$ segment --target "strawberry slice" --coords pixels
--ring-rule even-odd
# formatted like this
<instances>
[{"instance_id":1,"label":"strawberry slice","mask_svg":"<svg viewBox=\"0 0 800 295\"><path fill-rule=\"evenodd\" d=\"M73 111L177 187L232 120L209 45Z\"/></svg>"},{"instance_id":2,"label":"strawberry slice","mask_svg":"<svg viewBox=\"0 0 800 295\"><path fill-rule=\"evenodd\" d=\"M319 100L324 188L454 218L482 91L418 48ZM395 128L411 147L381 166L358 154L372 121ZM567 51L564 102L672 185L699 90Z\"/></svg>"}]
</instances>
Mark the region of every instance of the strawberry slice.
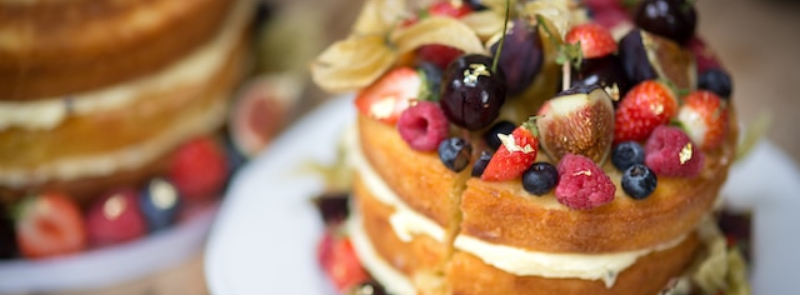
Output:
<instances>
[{"instance_id":1,"label":"strawberry slice","mask_svg":"<svg viewBox=\"0 0 800 295\"><path fill-rule=\"evenodd\" d=\"M81 213L77 205L65 195L54 193L46 193L24 200L21 206L16 226L16 238L21 254L26 257L33 259L66 255L79 252L86 248L87 242L87 235Z\"/></svg>"},{"instance_id":2,"label":"strawberry slice","mask_svg":"<svg viewBox=\"0 0 800 295\"><path fill-rule=\"evenodd\" d=\"M509 135L498 134L502 144L492 157L481 177L482 180L489 181L505 181L515 179L521 177L525 170L529 168L535 161L538 150L538 143L536 126L532 119L518 127Z\"/></svg>"},{"instance_id":3,"label":"strawberry slice","mask_svg":"<svg viewBox=\"0 0 800 295\"><path fill-rule=\"evenodd\" d=\"M418 72L408 67L400 67L392 70L370 86L362 90L356 97L355 102L357 108L361 114L388 124L392 125L396 123L399 117L410 105L411 100L418 98L420 92L423 86L423 82Z\"/></svg>"},{"instance_id":4,"label":"strawberry slice","mask_svg":"<svg viewBox=\"0 0 800 295\"><path fill-rule=\"evenodd\" d=\"M584 59L585 58L596 58L605 56L613 53L617 51L617 44L609 30L599 24L593 23L586 23L574 27L566 34L566 42L569 44L580 44Z\"/></svg>"},{"instance_id":5,"label":"strawberry slice","mask_svg":"<svg viewBox=\"0 0 800 295\"><path fill-rule=\"evenodd\" d=\"M678 103L675 95L671 88L662 83L652 80L648 80L637 85L628 92L620 103L616 111L614 143L631 140L636 141L645 141L656 127L669 123L672 118L677 115L678 107Z\"/></svg>"},{"instance_id":6,"label":"strawberry slice","mask_svg":"<svg viewBox=\"0 0 800 295\"><path fill-rule=\"evenodd\" d=\"M346 237L334 236L330 229L325 233L318 247L318 258L323 270L332 282L338 291L342 293L361 283L365 282L370 278L362 267L360 262L356 255L352 245L350 239Z\"/></svg>"},{"instance_id":7,"label":"strawberry slice","mask_svg":"<svg viewBox=\"0 0 800 295\"><path fill-rule=\"evenodd\" d=\"M684 104L681 107L678 116L678 120L682 123L693 142L699 145L702 150L712 150L722 145L727 134L728 126L729 123L727 105L721 98L712 92L703 90L699 90L691 93L683 99Z\"/></svg>"}]
</instances>

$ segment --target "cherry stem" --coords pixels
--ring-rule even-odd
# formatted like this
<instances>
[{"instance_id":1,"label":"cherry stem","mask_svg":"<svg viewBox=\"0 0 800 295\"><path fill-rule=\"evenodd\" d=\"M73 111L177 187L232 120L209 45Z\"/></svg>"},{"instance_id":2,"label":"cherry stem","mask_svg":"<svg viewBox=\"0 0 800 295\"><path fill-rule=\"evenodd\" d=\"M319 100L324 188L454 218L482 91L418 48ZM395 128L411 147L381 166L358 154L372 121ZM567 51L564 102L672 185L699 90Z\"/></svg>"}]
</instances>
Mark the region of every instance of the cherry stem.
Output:
<instances>
[{"instance_id":1,"label":"cherry stem","mask_svg":"<svg viewBox=\"0 0 800 295\"><path fill-rule=\"evenodd\" d=\"M505 38L507 33L507 29L508 23L510 16L510 0L505 0L505 14L503 28L501 38L499 42L498 49L493 59L491 71L495 73L497 72L497 68L500 56L502 52L503 47Z\"/></svg>"}]
</instances>

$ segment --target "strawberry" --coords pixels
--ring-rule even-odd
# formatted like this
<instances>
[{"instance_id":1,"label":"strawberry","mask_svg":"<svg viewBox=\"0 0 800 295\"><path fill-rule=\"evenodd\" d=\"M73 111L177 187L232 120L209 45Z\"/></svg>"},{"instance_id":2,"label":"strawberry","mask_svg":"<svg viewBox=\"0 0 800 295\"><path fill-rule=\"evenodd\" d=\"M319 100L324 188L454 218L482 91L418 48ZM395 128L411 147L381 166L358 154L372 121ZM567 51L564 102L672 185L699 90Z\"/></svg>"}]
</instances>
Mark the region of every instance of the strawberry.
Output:
<instances>
[{"instance_id":1,"label":"strawberry","mask_svg":"<svg viewBox=\"0 0 800 295\"><path fill-rule=\"evenodd\" d=\"M171 179L184 199L188 201L198 201L211 199L219 194L225 183L228 173L228 168L225 155L221 147L211 137L201 137L190 141L182 145L173 156L169 172L170 179Z\"/></svg>"},{"instance_id":2,"label":"strawberry","mask_svg":"<svg viewBox=\"0 0 800 295\"><path fill-rule=\"evenodd\" d=\"M385 75L373 84L359 92L355 100L356 107L361 114L388 124L395 124L400 116L410 105L410 100L418 98L423 86L423 82L418 72L408 67L400 67L392 70Z\"/></svg>"},{"instance_id":3,"label":"strawberry","mask_svg":"<svg viewBox=\"0 0 800 295\"><path fill-rule=\"evenodd\" d=\"M538 149L537 129L533 120L529 121L516 128L510 135L499 134L502 144L495 153L487 165L481 177L482 180L491 181L505 181L514 179L520 177L535 161Z\"/></svg>"},{"instance_id":4,"label":"strawberry","mask_svg":"<svg viewBox=\"0 0 800 295\"><path fill-rule=\"evenodd\" d=\"M435 65L441 69L445 69L453 60L464 53L462 50L448 46L435 44L421 46L417 51L417 58L421 61L429 62ZM431 5L427 11L428 15L433 16L440 16L456 18L462 17L472 12L472 10L470 6L460 1L440 1Z\"/></svg>"},{"instance_id":5,"label":"strawberry","mask_svg":"<svg viewBox=\"0 0 800 295\"><path fill-rule=\"evenodd\" d=\"M326 274L333 283L338 291L342 293L355 286L368 280L369 276L362 267L356 255L350 239L346 237L336 236L332 233L330 228L324 235L317 248L319 262Z\"/></svg>"},{"instance_id":6,"label":"strawberry","mask_svg":"<svg viewBox=\"0 0 800 295\"><path fill-rule=\"evenodd\" d=\"M21 254L26 257L34 259L71 254L79 252L86 248L87 242L87 235L80 210L76 204L65 195L57 193L45 193L26 199L21 205L16 226L16 238Z\"/></svg>"},{"instance_id":7,"label":"strawberry","mask_svg":"<svg viewBox=\"0 0 800 295\"><path fill-rule=\"evenodd\" d=\"M138 197L135 191L128 189L121 189L109 193L100 198L92 205L87 213L87 217L86 222L89 239L92 245L97 246L107 246L132 241L146 235L147 231L147 223L138 204Z\"/></svg>"},{"instance_id":8,"label":"strawberry","mask_svg":"<svg viewBox=\"0 0 800 295\"><path fill-rule=\"evenodd\" d=\"M429 15L436 16L447 16L455 18L459 18L464 16L472 12L472 8L467 4L460 1L438 1L430 6L427 11Z\"/></svg>"},{"instance_id":9,"label":"strawberry","mask_svg":"<svg viewBox=\"0 0 800 295\"><path fill-rule=\"evenodd\" d=\"M615 130L614 143L631 140L636 141L642 141L648 138L648 137L656 127L666 124L677 114L678 104L675 94L669 87L662 83L652 80L648 80L637 85L628 92L620 103L616 111Z\"/></svg>"},{"instance_id":10,"label":"strawberry","mask_svg":"<svg viewBox=\"0 0 800 295\"><path fill-rule=\"evenodd\" d=\"M593 23L588 23L579 25L573 27L566 35L566 43L571 44L580 44L583 56L583 58L595 58L605 56L613 53L617 51L617 44L609 30L599 24Z\"/></svg>"},{"instance_id":11,"label":"strawberry","mask_svg":"<svg viewBox=\"0 0 800 295\"><path fill-rule=\"evenodd\" d=\"M726 137L729 123L727 105L721 98L712 92L703 90L699 90L691 93L683 99L684 103L681 107L678 114L678 119L683 125L687 133L694 142L703 150L710 150L715 149L721 145Z\"/></svg>"}]
</instances>

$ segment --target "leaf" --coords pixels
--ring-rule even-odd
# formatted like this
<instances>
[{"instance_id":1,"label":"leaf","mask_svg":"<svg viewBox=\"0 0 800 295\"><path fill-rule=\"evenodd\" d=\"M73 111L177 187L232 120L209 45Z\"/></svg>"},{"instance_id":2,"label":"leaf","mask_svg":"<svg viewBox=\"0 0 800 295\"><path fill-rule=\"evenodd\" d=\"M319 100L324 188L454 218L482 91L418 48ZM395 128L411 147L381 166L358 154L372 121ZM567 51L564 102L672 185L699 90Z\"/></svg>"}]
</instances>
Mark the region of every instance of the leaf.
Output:
<instances>
[{"instance_id":1,"label":"leaf","mask_svg":"<svg viewBox=\"0 0 800 295\"><path fill-rule=\"evenodd\" d=\"M314 82L327 91L334 92L342 92L360 89L369 85L378 78L397 61L397 54L387 46L385 38L378 35L360 36L354 36L342 41L335 43L326 49L311 65L312 75Z\"/></svg>"},{"instance_id":2,"label":"leaf","mask_svg":"<svg viewBox=\"0 0 800 295\"><path fill-rule=\"evenodd\" d=\"M538 15L545 17L550 23L551 28L557 31L562 41L571 26L572 20L572 13L570 12L568 0L538 0L526 4L524 8L525 13L532 18Z\"/></svg>"},{"instance_id":3,"label":"leaf","mask_svg":"<svg viewBox=\"0 0 800 295\"><path fill-rule=\"evenodd\" d=\"M503 23L503 16L493 11L487 10L485 11L481 11L469 14L461 18L460 21L472 29L482 41L488 40L494 35L502 31Z\"/></svg>"},{"instance_id":4,"label":"leaf","mask_svg":"<svg viewBox=\"0 0 800 295\"><path fill-rule=\"evenodd\" d=\"M394 31L390 38L391 43L395 45L399 53L409 52L423 45L436 44L444 45L454 47L460 49L466 53L486 53L480 40L474 31L465 24L455 19L447 17L430 17L408 28Z\"/></svg>"},{"instance_id":5,"label":"leaf","mask_svg":"<svg viewBox=\"0 0 800 295\"><path fill-rule=\"evenodd\" d=\"M354 25L352 30L352 34L361 35L385 34L396 24L407 16L406 4L404 0L367 0Z\"/></svg>"}]
</instances>

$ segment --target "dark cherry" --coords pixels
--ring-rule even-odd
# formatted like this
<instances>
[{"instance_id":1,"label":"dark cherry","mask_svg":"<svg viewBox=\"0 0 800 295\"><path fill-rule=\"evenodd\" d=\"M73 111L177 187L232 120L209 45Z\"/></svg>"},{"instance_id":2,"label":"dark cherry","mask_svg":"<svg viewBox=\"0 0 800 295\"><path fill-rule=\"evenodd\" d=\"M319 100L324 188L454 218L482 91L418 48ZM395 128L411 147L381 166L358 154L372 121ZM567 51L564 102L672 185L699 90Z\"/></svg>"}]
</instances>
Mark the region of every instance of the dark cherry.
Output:
<instances>
[{"instance_id":1,"label":"dark cherry","mask_svg":"<svg viewBox=\"0 0 800 295\"><path fill-rule=\"evenodd\" d=\"M345 220L349 213L349 208L348 204L349 200L349 193L335 193L329 192L316 197L312 200L324 222L327 224L338 222Z\"/></svg>"},{"instance_id":2,"label":"dark cherry","mask_svg":"<svg viewBox=\"0 0 800 295\"><path fill-rule=\"evenodd\" d=\"M732 92L732 84L730 76L725 70L718 68L711 68L700 74L698 78L698 88L707 90L713 92L724 99L729 99Z\"/></svg>"},{"instance_id":3,"label":"dark cherry","mask_svg":"<svg viewBox=\"0 0 800 295\"><path fill-rule=\"evenodd\" d=\"M643 44L642 33L640 29L634 29L621 39L618 46L619 50L619 56L627 77L631 85L635 85L643 81L658 78L657 73L651 64L647 54L647 50Z\"/></svg>"},{"instance_id":4,"label":"dark cherry","mask_svg":"<svg viewBox=\"0 0 800 295\"><path fill-rule=\"evenodd\" d=\"M489 56L474 54L460 56L450 64L444 74L442 92L440 98L441 107L445 114L452 123L470 130L477 130L487 127L498 117L500 109L505 101L505 80L502 70L491 71L492 60Z\"/></svg>"},{"instance_id":5,"label":"dark cherry","mask_svg":"<svg viewBox=\"0 0 800 295\"><path fill-rule=\"evenodd\" d=\"M645 0L639 5L634 17L634 21L637 26L647 31L673 40L681 44L686 44L694 35L697 23L697 16L693 4L686 0Z\"/></svg>"},{"instance_id":6,"label":"dark cherry","mask_svg":"<svg viewBox=\"0 0 800 295\"><path fill-rule=\"evenodd\" d=\"M482 11L488 9L485 5L482 4L483 1L481 0L464 0L464 3L468 5L474 11Z\"/></svg>"},{"instance_id":7,"label":"dark cherry","mask_svg":"<svg viewBox=\"0 0 800 295\"><path fill-rule=\"evenodd\" d=\"M626 74L620 58L614 55L608 55L600 58L590 59L584 59L582 63L579 71L572 71L572 85L598 85L608 92L611 97L614 98L615 103L625 95L632 86ZM616 90L614 87L616 84Z\"/></svg>"},{"instance_id":8,"label":"dark cherry","mask_svg":"<svg viewBox=\"0 0 800 295\"><path fill-rule=\"evenodd\" d=\"M525 20L517 19L506 36L498 64L505 77L507 93L512 96L519 95L529 88L540 71L543 61L543 49L538 30L529 26ZM490 49L493 55L495 55L499 46L499 42L492 45Z\"/></svg>"},{"instance_id":9,"label":"dark cherry","mask_svg":"<svg viewBox=\"0 0 800 295\"><path fill-rule=\"evenodd\" d=\"M18 248L16 242L15 227L9 211L0 203L0 260L11 259L16 257L18 253Z\"/></svg>"},{"instance_id":10,"label":"dark cherry","mask_svg":"<svg viewBox=\"0 0 800 295\"><path fill-rule=\"evenodd\" d=\"M354 287L344 295L386 295L388 294L384 287L380 284L371 280L360 284Z\"/></svg>"}]
</instances>

